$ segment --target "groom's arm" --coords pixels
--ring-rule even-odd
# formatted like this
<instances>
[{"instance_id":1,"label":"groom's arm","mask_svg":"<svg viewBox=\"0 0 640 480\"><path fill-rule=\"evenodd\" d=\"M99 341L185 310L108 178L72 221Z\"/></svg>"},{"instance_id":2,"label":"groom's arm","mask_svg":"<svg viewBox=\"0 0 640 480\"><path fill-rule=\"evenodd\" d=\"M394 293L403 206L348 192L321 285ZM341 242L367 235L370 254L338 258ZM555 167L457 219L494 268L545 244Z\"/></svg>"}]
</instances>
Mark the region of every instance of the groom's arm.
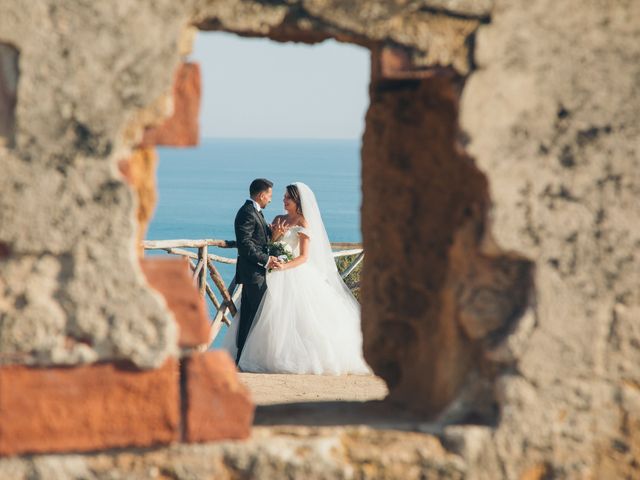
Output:
<instances>
[{"instance_id":1,"label":"groom's arm","mask_svg":"<svg viewBox=\"0 0 640 480\"><path fill-rule=\"evenodd\" d=\"M238 251L240 255L246 258L253 263L263 266L267 265L269 258L268 254L260 249L254 240L253 235L255 228L257 227L255 218L245 212L239 214L234 223Z\"/></svg>"}]
</instances>

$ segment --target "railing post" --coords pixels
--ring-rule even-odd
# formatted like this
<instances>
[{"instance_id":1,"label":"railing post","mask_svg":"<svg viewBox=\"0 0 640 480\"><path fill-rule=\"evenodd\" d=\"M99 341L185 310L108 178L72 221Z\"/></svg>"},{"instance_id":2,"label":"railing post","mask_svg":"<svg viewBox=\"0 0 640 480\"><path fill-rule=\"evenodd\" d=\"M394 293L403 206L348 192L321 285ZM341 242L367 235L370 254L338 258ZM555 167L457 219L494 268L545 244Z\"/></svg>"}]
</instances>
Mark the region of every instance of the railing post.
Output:
<instances>
[{"instance_id":1,"label":"railing post","mask_svg":"<svg viewBox=\"0 0 640 480\"><path fill-rule=\"evenodd\" d=\"M242 290L242 285L236 285L235 277L227 287L214 263L236 264L236 259L227 257L208 254L208 246L220 248L236 248L236 242L216 239L202 239L198 240L184 239L173 240L143 241L143 247L147 250L163 250L171 254L179 255L188 259L193 273L193 279L202 297L208 296L214 307L216 312L211 322L211 344L219 332L223 324L230 325L227 313L234 317L237 313L236 306ZM341 275L344 279L362 262L364 255L361 243L331 243L332 248L340 250L334 253L334 257L348 256L355 255L355 259L345 268ZM207 280L207 269L214 284L221 294L222 301L218 300ZM184 249L186 248L198 248L197 253Z\"/></svg>"},{"instance_id":2,"label":"railing post","mask_svg":"<svg viewBox=\"0 0 640 480\"><path fill-rule=\"evenodd\" d=\"M220 303L215 296L213 291L209 285L210 284L206 284L206 291L207 295L216 309L216 310L220 308ZM194 276L196 275L196 269L197 267L193 260L188 256L182 256L188 260L191 270ZM167 253L173 253L172 251Z\"/></svg>"},{"instance_id":3,"label":"railing post","mask_svg":"<svg viewBox=\"0 0 640 480\"><path fill-rule=\"evenodd\" d=\"M226 314L229 305L224 301L218 309L214 318L211 323L209 345L211 345L221 329L223 323L230 325L230 323L226 318ZM240 296L242 288L242 285L237 285L234 277L230 284L229 289L230 296L232 300L231 304L234 304L234 300Z\"/></svg>"},{"instance_id":4,"label":"railing post","mask_svg":"<svg viewBox=\"0 0 640 480\"><path fill-rule=\"evenodd\" d=\"M356 258L349 264L341 274L341 276L343 280L351 274L359 264L360 264L364 257L364 251L362 251L362 252L358 254Z\"/></svg>"},{"instance_id":5,"label":"railing post","mask_svg":"<svg viewBox=\"0 0 640 480\"><path fill-rule=\"evenodd\" d=\"M207 268L206 264L208 260L208 248L206 244L203 246L198 248L198 252L199 262L202 261L203 263L202 267L199 273L198 282L199 292L202 297L204 297L206 292L207 283L206 276Z\"/></svg>"},{"instance_id":6,"label":"railing post","mask_svg":"<svg viewBox=\"0 0 640 480\"><path fill-rule=\"evenodd\" d=\"M227 289L221 276L215 266L213 262L207 257L207 265L209 269L210 276L214 283L218 288L224 301L227 305L232 316L237 314L237 310L232 298L231 293Z\"/></svg>"}]
</instances>

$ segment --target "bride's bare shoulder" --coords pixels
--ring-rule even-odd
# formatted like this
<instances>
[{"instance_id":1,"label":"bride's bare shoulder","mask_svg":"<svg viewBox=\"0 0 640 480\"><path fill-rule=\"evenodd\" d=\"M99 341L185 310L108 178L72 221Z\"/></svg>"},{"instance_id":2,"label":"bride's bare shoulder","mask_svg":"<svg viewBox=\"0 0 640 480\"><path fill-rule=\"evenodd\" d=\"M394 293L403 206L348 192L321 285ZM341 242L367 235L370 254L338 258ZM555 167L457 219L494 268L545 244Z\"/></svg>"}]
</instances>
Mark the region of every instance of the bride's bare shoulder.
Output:
<instances>
[{"instance_id":1,"label":"bride's bare shoulder","mask_svg":"<svg viewBox=\"0 0 640 480\"><path fill-rule=\"evenodd\" d=\"M303 228L307 228L308 227L308 223L306 219L302 217L301 217L298 222L297 225L303 227Z\"/></svg>"}]
</instances>

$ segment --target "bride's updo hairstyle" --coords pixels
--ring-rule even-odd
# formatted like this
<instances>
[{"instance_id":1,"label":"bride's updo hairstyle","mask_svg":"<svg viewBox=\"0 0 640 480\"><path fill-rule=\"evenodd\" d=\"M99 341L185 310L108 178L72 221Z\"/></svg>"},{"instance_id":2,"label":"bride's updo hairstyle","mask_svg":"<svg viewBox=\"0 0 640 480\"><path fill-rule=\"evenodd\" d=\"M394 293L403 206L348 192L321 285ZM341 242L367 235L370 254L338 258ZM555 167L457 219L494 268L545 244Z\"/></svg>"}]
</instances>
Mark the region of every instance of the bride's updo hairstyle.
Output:
<instances>
[{"instance_id":1,"label":"bride's updo hairstyle","mask_svg":"<svg viewBox=\"0 0 640 480\"><path fill-rule=\"evenodd\" d=\"M297 186L293 184L286 186L286 188L287 192L292 200L296 205L296 210L299 215L303 215L303 211L302 210L300 194Z\"/></svg>"}]
</instances>

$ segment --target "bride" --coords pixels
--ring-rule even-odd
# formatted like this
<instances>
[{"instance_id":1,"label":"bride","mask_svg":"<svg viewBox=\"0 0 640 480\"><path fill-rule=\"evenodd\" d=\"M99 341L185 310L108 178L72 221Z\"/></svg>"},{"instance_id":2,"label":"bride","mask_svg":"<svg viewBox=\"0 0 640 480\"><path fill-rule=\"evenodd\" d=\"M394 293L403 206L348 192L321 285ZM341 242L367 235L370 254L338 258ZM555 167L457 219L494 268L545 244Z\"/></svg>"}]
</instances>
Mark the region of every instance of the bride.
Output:
<instances>
[{"instance_id":1,"label":"bride","mask_svg":"<svg viewBox=\"0 0 640 480\"><path fill-rule=\"evenodd\" d=\"M327 235L314 194L306 184L298 182L286 187L284 198L285 215L276 217L275 223L285 223L290 226L281 237L272 239L286 242L295 253L293 260L275 267L266 277L267 288L257 312L237 366L243 371L257 372L312 374L367 374L372 373L362 357L362 335L360 325L360 309L357 301L343 282L336 267ZM223 347L235 358L238 315L225 336Z\"/></svg>"}]
</instances>

